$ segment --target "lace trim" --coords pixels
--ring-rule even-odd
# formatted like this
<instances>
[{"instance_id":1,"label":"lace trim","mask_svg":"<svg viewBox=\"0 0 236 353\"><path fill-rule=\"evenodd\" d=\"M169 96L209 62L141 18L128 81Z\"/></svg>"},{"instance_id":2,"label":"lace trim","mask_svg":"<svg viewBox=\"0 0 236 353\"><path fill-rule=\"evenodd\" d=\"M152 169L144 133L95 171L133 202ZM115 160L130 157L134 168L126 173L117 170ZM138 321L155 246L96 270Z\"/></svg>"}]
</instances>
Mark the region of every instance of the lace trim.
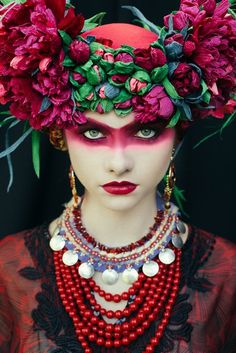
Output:
<instances>
[{"instance_id":1,"label":"lace trim","mask_svg":"<svg viewBox=\"0 0 236 353\"><path fill-rule=\"evenodd\" d=\"M32 311L32 317L34 321L34 330L44 330L47 338L55 342L57 348L51 353L83 353L83 349L77 340L75 335L72 321L64 309L57 290L55 278L52 252L48 244L49 240L48 225L44 225L37 228L25 236L25 244L29 251L36 267L27 267L19 271L22 276L30 280L42 278L42 291L37 294L38 307ZM213 250L215 241L214 236L191 226L189 237L183 248L182 263L181 267L182 275L180 286L180 292L184 286L200 292L211 291L212 284L207 279L198 277L197 272L206 262L210 256ZM172 312L169 324L166 329L160 344L155 348L155 353L165 353L170 352L174 349L175 341L183 340L189 343L191 336L192 326L188 321L189 312L192 310L192 305L188 301L189 295L180 293L178 296ZM155 324L152 324L150 328L146 331L144 336L140 337L127 348L123 347L119 349L109 349L93 346L95 353L141 353L155 333Z\"/></svg>"}]
</instances>

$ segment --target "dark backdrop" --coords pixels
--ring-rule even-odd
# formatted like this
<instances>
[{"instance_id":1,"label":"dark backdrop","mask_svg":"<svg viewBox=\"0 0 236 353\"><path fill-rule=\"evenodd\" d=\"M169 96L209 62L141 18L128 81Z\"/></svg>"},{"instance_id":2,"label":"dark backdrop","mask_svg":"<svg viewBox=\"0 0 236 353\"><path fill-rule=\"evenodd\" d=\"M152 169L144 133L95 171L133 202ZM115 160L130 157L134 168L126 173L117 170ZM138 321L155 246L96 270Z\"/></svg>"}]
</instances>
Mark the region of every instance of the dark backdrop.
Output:
<instances>
[{"instance_id":1,"label":"dark backdrop","mask_svg":"<svg viewBox=\"0 0 236 353\"><path fill-rule=\"evenodd\" d=\"M235 209L234 202L236 194L234 183L236 179L236 163L235 150L236 122L224 131L222 138L217 135L196 149L192 148L201 138L213 131L215 122L199 122L191 128L185 138L184 144L177 159L177 181L179 188L184 189L187 201L184 205L186 213L185 220L200 227L230 239L236 242L236 236ZM0 237L24 229L37 225L45 221L49 221L58 216L63 208L63 203L69 199L70 193L67 174L69 165L67 153L57 151L50 146L46 136L43 136L41 146L41 177L39 181L34 174L32 165L30 137L12 156L14 168L14 183L9 193L6 192L9 175L6 160L0 160ZM178 9L179 1L175 0L169 0L165 2L143 1L130 1L106 0L94 1L80 0L78 9L87 18L101 11L106 11L107 15L104 22L129 22L133 19L128 11L121 9L121 5L132 5L138 7L145 15L149 19L156 23L162 24L162 17L172 11ZM11 142L15 140L21 131L18 127L11 133ZM0 129L0 151L4 146L4 129Z\"/></svg>"}]
</instances>

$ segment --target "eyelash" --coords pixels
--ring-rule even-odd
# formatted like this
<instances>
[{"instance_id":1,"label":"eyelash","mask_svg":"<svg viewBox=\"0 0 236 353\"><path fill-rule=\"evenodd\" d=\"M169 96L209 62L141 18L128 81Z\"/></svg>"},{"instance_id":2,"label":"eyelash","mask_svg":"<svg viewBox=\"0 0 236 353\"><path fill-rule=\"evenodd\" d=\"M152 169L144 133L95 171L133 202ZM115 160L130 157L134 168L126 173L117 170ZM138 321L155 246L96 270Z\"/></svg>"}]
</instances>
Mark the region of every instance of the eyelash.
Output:
<instances>
[{"instance_id":1,"label":"eyelash","mask_svg":"<svg viewBox=\"0 0 236 353\"><path fill-rule=\"evenodd\" d=\"M139 139L148 140L152 140L156 138L160 135L161 131L162 130L157 128L153 128L149 127L151 128L144 128L137 130L136 135L133 135ZM101 136L103 137L93 138L87 137L85 134L90 131L97 131L99 133L103 134L100 130L95 128L93 129L91 128L81 132L80 133L84 138L93 142L93 141L97 141L101 140L105 138L105 135ZM138 132L142 131L145 130L149 130L154 132L154 135L150 137L144 137L136 136Z\"/></svg>"}]
</instances>

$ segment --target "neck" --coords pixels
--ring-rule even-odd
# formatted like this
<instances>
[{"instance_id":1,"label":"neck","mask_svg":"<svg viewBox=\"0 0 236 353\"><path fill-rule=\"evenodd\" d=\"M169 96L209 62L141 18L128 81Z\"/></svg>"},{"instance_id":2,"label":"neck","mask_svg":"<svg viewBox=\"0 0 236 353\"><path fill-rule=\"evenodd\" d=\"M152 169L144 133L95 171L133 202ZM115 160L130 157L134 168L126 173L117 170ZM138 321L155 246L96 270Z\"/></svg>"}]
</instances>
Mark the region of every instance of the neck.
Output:
<instances>
[{"instance_id":1,"label":"neck","mask_svg":"<svg viewBox=\"0 0 236 353\"><path fill-rule=\"evenodd\" d=\"M81 206L82 222L88 233L97 241L110 247L118 247L127 245L140 239L149 232L149 228L153 225L157 210L155 193L148 196L132 208L120 211L108 209L86 194L85 195Z\"/></svg>"}]
</instances>

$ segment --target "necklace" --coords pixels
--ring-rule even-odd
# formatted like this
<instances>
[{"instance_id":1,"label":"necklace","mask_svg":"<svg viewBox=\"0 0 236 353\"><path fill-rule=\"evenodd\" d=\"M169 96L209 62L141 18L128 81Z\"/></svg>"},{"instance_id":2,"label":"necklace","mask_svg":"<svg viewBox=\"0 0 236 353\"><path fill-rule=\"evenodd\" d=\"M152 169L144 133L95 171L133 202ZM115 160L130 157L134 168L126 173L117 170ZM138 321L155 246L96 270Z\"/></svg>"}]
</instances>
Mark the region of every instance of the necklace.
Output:
<instances>
[{"instance_id":1,"label":"necklace","mask_svg":"<svg viewBox=\"0 0 236 353\"><path fill-rule=\"evenodd\" d=\"M180 234L185 232L185 226L179 219L177 212L173 212L171 207L168 211L158 210L154 223L147 234L136 242L119 248L111 248L96 241L86 230L83 226L81 216L81 210L67 207L62 216L57 229L50 242L50 246L54 251L54 260L56 281L59 294L63 305L73 322L75 333L85 353L95 353L90 345L93 344L107 348L116 348L127 346L144 333L155 322L155 334L143 351L143 353L153 353L163 335L165 329L169 322L171 313L179 290L182 240ZM103 272L102 277L105 283L112 284L116 282L119 275L131 285L128 290L120 294L112 294L104 291L92 278L95 270ZM124 300L128 303L124 310L107 310L98 303L95 294L108 302L118 303ZM108 323L104 318L117 320L115 324Z\"/></svg>"},{"instance_id":2,"label":"necklace","mask_svg":"<svg viewBox=\"0 0 236 353\"><path fill-rule=\"evenodd\" d=\"M82 278L91 278L96 271L102 272L102 278L105 284L113 284L117 282L121 272L123 281L129 284L134 283L138 277L138 271L142 266L142 270L145 275L151 277L158 273L159 269L159 265L153 259L158 255L160 261L165 264L171 264L175 259L175 252L170 248L167 247L171 240L175 247L182 248L181 238L178 234L181 223L176 213L168 211L159 210L156 215L154 225L150 228L150 232L140 240L125 247L117 248L110 248L95 241L93 237L87 233L82 224L81 217L81 210L73 207L66 208L62 215L60 223L50 242L51 248L55 251L59 251L64 248L68 249L63 254L62 261L68 266L72 266L80 260L79 273Z\"/></svg>"},{"instance_id":3,"label":"necklace","mask_svg":"<svg viewBox=\"0 0 236 353\"><path fill-rule=\"evenodd\" d=\"M154 260L158 263L159 268L159 272L152 277L147 277L141 272L137 280L127 292L113 295L104 291L91 279L85 279L78 275L78 265L67 266L63 263L62 258L63 250L54 253L54 260L57 285L60 296L65 309L71 318L73 322L77 339L80 341L85 353L94 353L89 343L95 343L100 346L108 348L126 346L145 333L153 322L157 322L155 334L146 347L143 353L151 353L159 343L165 329L168 324L173 306L179 289L180 273L180 266L181 250L171 246L176 258L172 264L168 265L161 263L159 259ZM131 296L135 296L133 302L123 310L112 311L102 308L97 302L92 291L95 291L106 300L116 302L127 299ZM106 322L101 315L111 318L119 319L121 323L117 323L113 325ZM94 314L96 310L100 316Z\"/></svg>"}]
</instances>

